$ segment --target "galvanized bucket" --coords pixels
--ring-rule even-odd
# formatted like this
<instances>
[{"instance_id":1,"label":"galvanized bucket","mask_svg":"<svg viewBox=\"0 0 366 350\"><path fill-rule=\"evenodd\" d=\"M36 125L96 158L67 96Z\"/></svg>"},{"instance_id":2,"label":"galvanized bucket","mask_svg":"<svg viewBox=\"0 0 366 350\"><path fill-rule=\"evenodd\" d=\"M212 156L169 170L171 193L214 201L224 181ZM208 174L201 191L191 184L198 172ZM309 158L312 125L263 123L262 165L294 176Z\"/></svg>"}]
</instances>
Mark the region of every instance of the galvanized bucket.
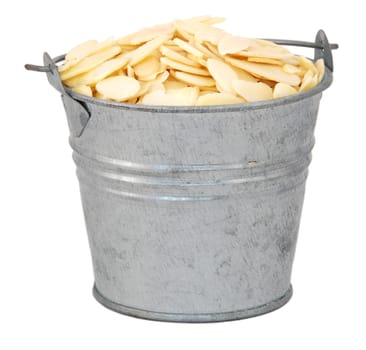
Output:
<instances>
[{"instance_id":1,"label":"galvanized bucket","mask_svg":"<svg viewBox=\"0 0 366 350\"><path fill-rule=\"evenodd\" d=\"M73 92L62 86L56 64L63 56L52 59L45 53L43 67L27 65L27 68L47 72L48 80L62 95L71 133L70 140L78 176L95 277L94 296L104 306L120 313L148 319L181 322L210 322L240 319L267 313L284 305L292 295L290 280L309 164L314 143L314 131L321 94L332 82L332 60L331 49L337 46L329 44L323 31L319 31L315 43L274 40L282 44L315 47L315 58L324 57L326 66L325 76L321 83L312 90L288 97L256 103L207 107L166 107L123 104L87 97Z\"/></svg>"}]
</instances>

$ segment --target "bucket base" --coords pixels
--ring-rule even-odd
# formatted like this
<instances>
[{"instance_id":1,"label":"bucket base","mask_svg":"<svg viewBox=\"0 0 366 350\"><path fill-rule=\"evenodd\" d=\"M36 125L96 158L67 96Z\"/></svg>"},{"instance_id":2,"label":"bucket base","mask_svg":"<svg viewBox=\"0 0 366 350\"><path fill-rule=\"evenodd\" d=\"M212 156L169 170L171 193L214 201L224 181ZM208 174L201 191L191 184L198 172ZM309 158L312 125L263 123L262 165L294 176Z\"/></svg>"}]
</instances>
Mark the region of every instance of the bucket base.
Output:
<instances>
[{"instance_id":1,"label":"bucket base","mask_svg":"<svg viewBox=\"0 0 366 350\"><path fill-rule=\"evenodd\" d=\"M291 285L285 294L280 298L263 305L253 308L242 310L218 313L187 314L183 313L169 313L149 311L122 305L109 300L100 293L94 283L93 290L93 294L96 300L108 309L126 315L138 318L159 321L173 322L190 323L202 323L217 322L238 320L258 316L275 310L286 304L292 296L293 290Z\"/></svg>"}]
</instances>

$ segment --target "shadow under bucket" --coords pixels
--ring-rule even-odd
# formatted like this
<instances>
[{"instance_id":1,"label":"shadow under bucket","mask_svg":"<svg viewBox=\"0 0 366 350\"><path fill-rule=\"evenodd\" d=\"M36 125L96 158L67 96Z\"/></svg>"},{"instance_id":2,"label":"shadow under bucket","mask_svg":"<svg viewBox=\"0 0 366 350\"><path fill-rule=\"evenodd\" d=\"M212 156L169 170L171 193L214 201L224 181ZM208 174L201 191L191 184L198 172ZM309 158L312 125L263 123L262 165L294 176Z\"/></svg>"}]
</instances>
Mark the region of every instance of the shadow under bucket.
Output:
<instances>
[{"instance_id":1,"label":"shadow under bucket","mask_svg":"<svg viewBox=\"0 0 366 350\"><path fill-rule=\"evenodd\" d=\"M284 305L292 295L290 280L304 195L305 185L314 139L314 131L321 94L332 82L332 64L330 47L323 31L319 31L315 43L281 41L281 43L316 47L316 58L324 57L326 66L324 78L314 89L288 97L249 104L202 107L166 107L124 104L87 97L73 92L62 85L56 64L63 56L53 60L45 53L45 67L28 66L28 68L46 71L50 83L61 92L70 128L70 141L77 170L95 277L94 296L103 305L115 311L132 316L156 320L182 322L212 322L240 319L267 313Z\"/></svg>"}]
</instances>

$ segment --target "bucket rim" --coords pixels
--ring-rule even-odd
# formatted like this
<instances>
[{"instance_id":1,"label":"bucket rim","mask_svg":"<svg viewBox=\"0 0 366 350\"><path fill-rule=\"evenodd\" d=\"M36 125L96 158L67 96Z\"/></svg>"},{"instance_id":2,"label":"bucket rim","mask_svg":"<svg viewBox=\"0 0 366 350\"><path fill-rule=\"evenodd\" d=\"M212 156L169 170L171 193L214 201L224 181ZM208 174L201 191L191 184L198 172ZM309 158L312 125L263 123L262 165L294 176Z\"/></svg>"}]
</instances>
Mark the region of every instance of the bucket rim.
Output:
<instances>
[{"instance_id":1,"label":"bucket rim","mask_svg":"<svg viewBox=\"0 0 366 350\"><path fill-rule=\"evenodd\" d=\"M329 68L325 66L325 72L323 78L320 83L313 88L309 90L285 97L256 102L250 102L237 104L202 106L176 106L132 104L120 102L116 102L109 100L105 100L80 94L72 90L64 85L66 92L73 98L78 101L88 104L96 105L124 110L131 110L144 112L167 113L187 113L202 114L220 112L227 112L244 111L264 109L294 103L308 98L318 94L324 91L332 84L333 78L333 74Z\"/></svg>"}]
</instances>

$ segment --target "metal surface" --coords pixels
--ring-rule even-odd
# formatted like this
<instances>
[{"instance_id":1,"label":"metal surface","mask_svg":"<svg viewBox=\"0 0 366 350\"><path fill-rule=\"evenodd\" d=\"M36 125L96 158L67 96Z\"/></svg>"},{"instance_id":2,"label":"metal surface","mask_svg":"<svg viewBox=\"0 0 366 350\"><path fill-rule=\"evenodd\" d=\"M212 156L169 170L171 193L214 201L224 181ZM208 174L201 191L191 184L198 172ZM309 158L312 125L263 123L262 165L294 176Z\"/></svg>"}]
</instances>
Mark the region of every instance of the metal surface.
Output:
<instances>
[{"instance_id":1,"label":"metal surface","mask_svg":"<svg viewBox=\"0 0 366 350\"><path fill-rule=\"evenodd\" d=\"M179 322L209 322L231 320L255 316L274 310L287 302L292 292L290 281L308 168L314 143L314 131L321 94L332 82L332 71L328 67L321 83L311 90L288 97L256 103L206 107L171 107L132 105L96 99L74 93L66 89L65 94L85 108L91 117L79 135L71 130L70 143L76 165L93 264L95 280L94 294L97 300L110 309L136 317Z\"/></svg>"}]
</instances>

